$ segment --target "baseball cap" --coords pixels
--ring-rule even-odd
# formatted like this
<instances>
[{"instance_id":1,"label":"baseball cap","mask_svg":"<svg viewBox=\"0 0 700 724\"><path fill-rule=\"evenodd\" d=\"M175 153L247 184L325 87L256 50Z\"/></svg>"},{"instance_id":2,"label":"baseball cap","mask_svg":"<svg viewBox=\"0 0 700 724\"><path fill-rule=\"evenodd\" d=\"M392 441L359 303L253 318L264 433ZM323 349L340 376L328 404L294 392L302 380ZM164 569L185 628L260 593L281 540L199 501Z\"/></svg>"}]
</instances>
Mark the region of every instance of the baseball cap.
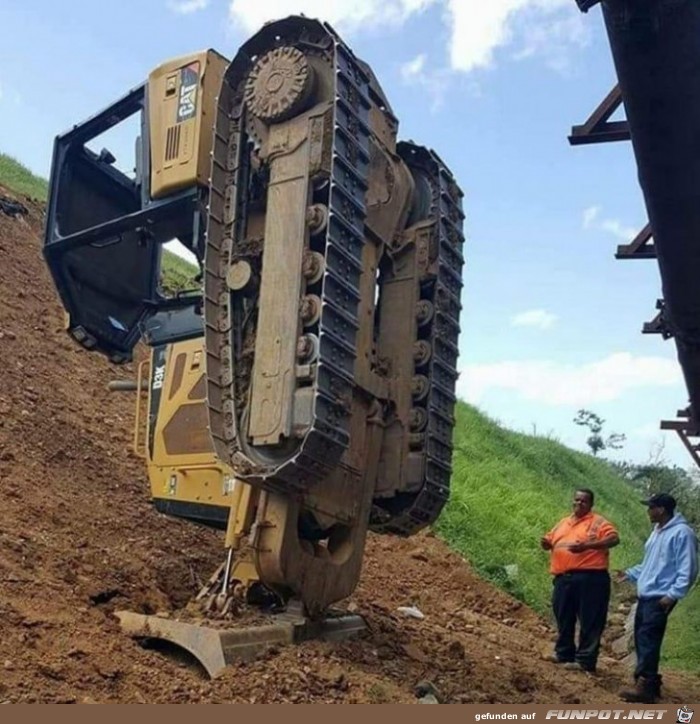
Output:
<instances>
[{"instance_id":1,"label":"baseball cap","mask_svg":"<svg viewBox=\"0 0 700 724\"><path fill-rule=\"evenodd\" d=\"M669 494L664 493L660 493L651 496L646 499L641 501L644 506L651 507L661 507L672 513L676 507L676 501L674 497Z\"/></svg>"}]
</instances>

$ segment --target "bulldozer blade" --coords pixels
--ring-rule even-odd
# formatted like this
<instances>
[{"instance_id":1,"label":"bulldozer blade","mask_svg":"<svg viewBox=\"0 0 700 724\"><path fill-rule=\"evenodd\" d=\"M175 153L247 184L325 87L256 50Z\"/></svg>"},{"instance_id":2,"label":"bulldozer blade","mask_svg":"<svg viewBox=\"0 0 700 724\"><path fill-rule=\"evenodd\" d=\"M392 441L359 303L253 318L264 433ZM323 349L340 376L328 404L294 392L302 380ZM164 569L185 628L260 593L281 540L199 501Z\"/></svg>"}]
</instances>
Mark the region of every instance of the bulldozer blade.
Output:
<instances>
[{"instance_id":1,"label":"bulldozer blade","mask_svg":"<svg viewBox=\"0 0 700 724\"><path fill-rule=\"evenodd\" d=\"M187 623L165 618L122 611L116 613L123 631L134 638L166 641L188 651L204 668L210 677L214 678L221 673L226 666L236 661L249 661L269 647L291 644L313 639L328 641L341 641L359 634L367 628L361 616L349 615L313 620L301 617L274 616L272 624L232 628L213 628L209 626Z\"/></svg>"}]
</instances>

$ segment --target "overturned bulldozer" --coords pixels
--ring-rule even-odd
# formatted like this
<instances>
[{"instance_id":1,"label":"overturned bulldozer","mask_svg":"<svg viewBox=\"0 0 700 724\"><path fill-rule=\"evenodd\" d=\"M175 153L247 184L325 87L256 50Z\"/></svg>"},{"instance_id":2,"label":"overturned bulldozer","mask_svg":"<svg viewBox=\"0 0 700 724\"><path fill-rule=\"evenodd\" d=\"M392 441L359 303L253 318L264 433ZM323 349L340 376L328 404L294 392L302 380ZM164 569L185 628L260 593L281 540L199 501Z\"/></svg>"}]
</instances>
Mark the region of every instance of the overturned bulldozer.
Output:
<instances>
[{"instance_id":1,"label":"overturned bulldozer","mask_svg":"<svg viewBox=\"0 0 700 724\"><path fill-rule=\"evenodd\" d=\"M397 139L398 122L370 67L356 58L328 24L293 16L268 25L242 46L231 64L212 50L165 64L121 100L55 140L44 254L69 317L68 331L76 341L118 363L128 361L138 341L151 345L150 369L135 386L138 395L148 386L146 430L141 447L148 461L154 502L162 512L227 530L228 559L210 587L222 609L235 584L257 584L300 613L285 635L334 635L357 627L322 617L330 605L352 594L359 578L367 530L408 536L434 522L447 499L450 482L463 245L461 191L436 153ZM168 296L160 286L161 245L176 238L195 255L201 267L202 287ZM89 147L101 134L132 115L140 120L134 174L117 169L112 152ZM124 624L132 631L191 641L204 633L165 633L163 622L131 619ZM226 635L214 633L217 662Z\"/></svg>"}]
</instances>

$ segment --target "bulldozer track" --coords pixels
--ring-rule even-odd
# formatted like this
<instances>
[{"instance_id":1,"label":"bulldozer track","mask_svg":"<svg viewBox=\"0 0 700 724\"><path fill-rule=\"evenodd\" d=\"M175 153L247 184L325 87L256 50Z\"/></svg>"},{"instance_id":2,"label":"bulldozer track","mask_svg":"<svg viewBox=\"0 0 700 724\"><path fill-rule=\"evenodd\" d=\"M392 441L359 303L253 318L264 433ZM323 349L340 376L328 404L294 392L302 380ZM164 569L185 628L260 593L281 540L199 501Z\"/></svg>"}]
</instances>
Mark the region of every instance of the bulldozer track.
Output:
<instances>
[{"instance_id":1,"label":"bulldozer track","mask_svg":"<svg viewBox=\"0 0 700 724\"><path fill-rule=\"evenodd\" d=\"M428 394L414 403L427 421L424 430L414 434L411 443L412 449L422 451L425 457L423 486L411 503L387 521L370 526L374 531L409 536L435 521L449 497L452 454L452 434L454 426L455 387L458 376L457 370L460 303L462 277L464 236L462 230L464 215L461 205L462 193L448 168L434 152L410 143L399 143L398 153L414 174L419 173L429 180L431 200L428 218L434 221L430 255L431 271L421 282L421 303L429 302L433 312L428 322L419 326L419 344L426 341L430 350L427 361L418 365L416 372L429 378Z\"/></svg>"},{"instance_id":2,"label":"bulldozer track","mask_svg":"<svg viewBox=\"0 0 700 724\"><path fill-rule=\"evenodd\" d=\"M239 245L244 241L245 201L249 174L247 145L257 140L246 132L244 97L246 71L250 70L251 58L243 50L229 67L219 101L213 151L205 261L205 326L210 430L218 457L229 463L237 475L247 481L275 491L303 490L332 473L349 444L350 402L352 398L358 322L359 284L366 212L365 197L369 167L369 79L351 52L327 25L308 20L303 26L276 24L274 34L263 32L257 36L256 57L280 44L320 56L333 67L336 84L333 108L331 170L325 189L328 219L322 240L323 274L320 280L321 306L317 329L318 348L313 383L313 420L308 430L283 460L262 461L251 459L244 448L245 432L241 430L243 411L237 401L235 369L242 356L244 334L232 304L232 296L226 284L226 274Z\"/></svg>"}]
</instances>

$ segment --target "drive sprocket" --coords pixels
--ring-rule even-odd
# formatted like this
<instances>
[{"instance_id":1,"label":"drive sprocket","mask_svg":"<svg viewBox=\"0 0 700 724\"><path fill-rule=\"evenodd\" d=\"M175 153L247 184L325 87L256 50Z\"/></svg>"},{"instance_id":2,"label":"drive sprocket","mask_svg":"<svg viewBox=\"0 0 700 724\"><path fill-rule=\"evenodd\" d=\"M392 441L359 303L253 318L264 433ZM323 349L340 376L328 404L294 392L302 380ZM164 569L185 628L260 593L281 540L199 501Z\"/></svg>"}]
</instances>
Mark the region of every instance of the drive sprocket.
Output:
<instances>
[{"instance_id":1,"label":"drive sprocket","mask_svg":"<svg viewBox=\"0 0 700 724\"><path fill-rule=\"evenodd\" d=\"M298 49L287 46L273 49L259 59L247 79L244 97L247 108L253 115L266 122L277 122L294 115L302 109L313 88L313 71L304 54Z\"/></svg>"}]
</instances>

